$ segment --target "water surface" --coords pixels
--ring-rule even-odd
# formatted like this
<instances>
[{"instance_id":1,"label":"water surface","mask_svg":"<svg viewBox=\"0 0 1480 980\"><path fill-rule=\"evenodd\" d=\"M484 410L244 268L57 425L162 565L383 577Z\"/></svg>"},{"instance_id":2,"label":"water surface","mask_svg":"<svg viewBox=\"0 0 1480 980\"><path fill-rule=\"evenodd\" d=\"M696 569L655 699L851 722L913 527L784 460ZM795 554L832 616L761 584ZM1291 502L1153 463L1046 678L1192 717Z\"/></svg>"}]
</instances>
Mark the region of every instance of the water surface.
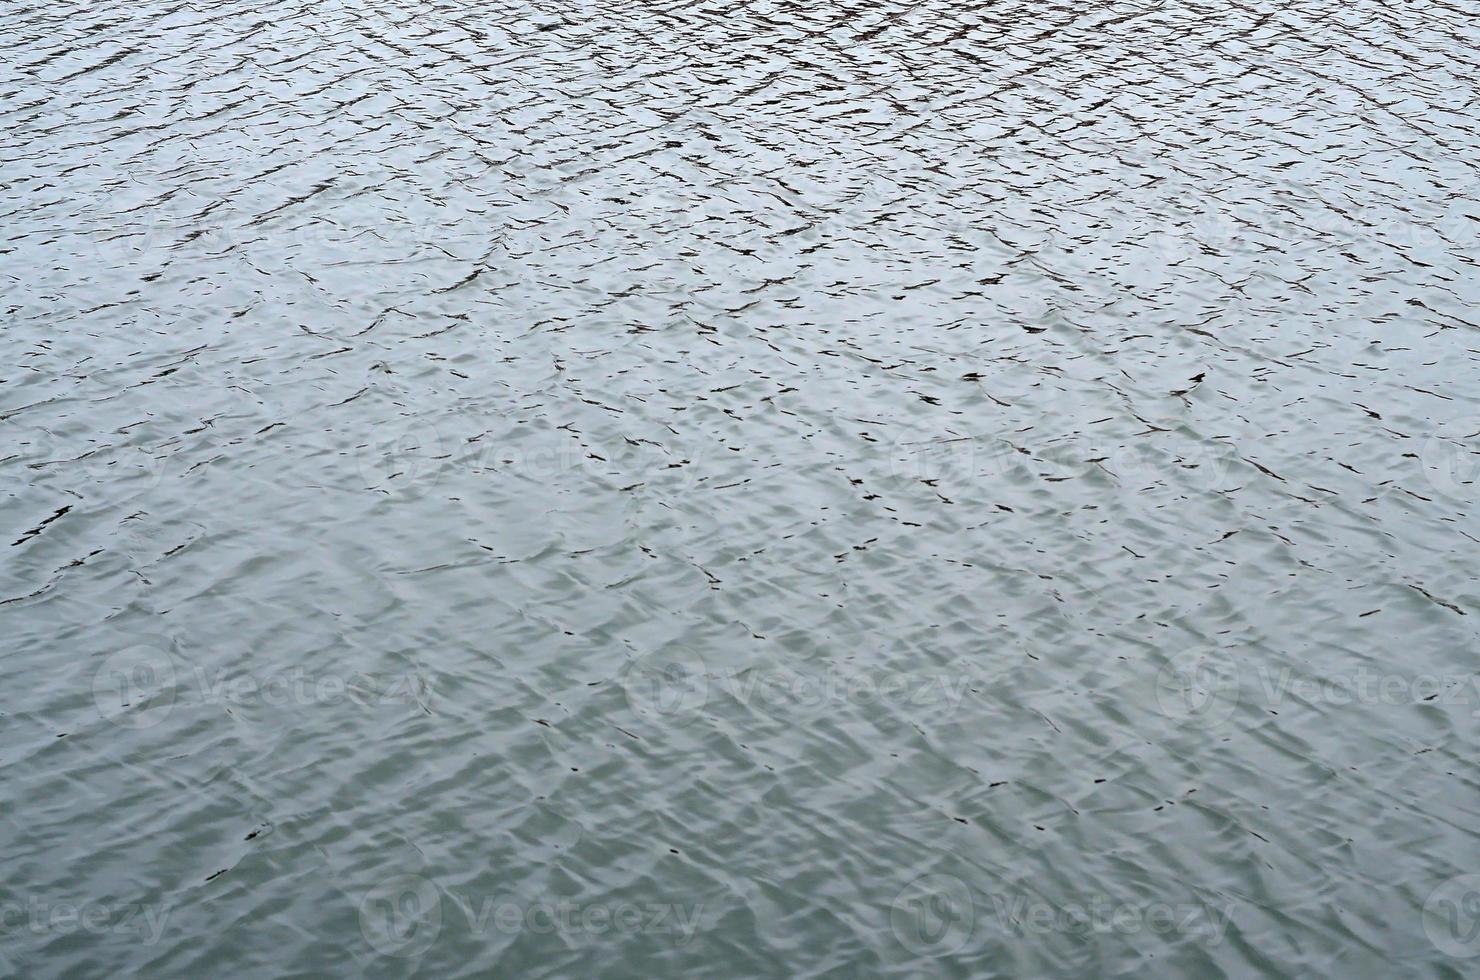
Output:
<instances>
[{"instance_id":1,"label":"water surface","mask_svg":"<svg viewBox=\"0 0 1480 980\"><path fill-rule=\"evenodd\" d=\"M1480 424L1478 19L1453 3L823 3L93 2L14 0L0 9L0 474L1 973L30 976L634 976L1462 976L1480 960L1476 747Z\"/></svg>"}]
</instances>

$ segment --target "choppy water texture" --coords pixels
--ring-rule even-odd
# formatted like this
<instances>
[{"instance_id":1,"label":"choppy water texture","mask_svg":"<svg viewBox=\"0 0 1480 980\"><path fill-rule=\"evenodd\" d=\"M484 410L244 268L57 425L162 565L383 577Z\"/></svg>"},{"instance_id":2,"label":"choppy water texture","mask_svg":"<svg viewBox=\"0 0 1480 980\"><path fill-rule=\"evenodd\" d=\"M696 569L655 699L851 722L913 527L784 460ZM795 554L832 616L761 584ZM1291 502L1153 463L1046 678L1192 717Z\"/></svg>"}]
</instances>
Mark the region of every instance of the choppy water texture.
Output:
<instances>
[{"instance_id":1,"label":"choppy water texture","mask_svg":"<svg viewBox=\"0 0 1480 980\"><path fill-rule=\"evenodd\" d=\"M1476 483L1479 459L1480 9L1470 2L873 3L51 2L0 6L0 331L0 512L2 973L21 975L736 976L970 975L1465 976L1480 959L1480 845L1477 839Z\"/></svg>"}]
</instances>

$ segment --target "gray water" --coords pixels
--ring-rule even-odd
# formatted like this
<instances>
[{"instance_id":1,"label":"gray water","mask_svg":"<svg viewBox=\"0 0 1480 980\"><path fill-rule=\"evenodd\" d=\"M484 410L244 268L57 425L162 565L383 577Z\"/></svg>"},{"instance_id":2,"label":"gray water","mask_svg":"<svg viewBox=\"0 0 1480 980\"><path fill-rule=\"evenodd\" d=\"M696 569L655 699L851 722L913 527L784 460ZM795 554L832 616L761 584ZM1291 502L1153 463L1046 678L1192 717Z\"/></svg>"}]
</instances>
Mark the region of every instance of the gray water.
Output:
<instances>
[{"instance_id":1,"label":"gray water","mask_svg":"<svg viewBox=\"0 0 1480 980\"><path fill-rule=\"evenodd\" d=\"M1452 976L1480 970L1476 475L1480 473L1480 10L1471 2L782 3L566 5L400 0L6 2L0 9L0 470L4 476L0 578L0 973L19 976Z\"/></svg>"}]
</instances>

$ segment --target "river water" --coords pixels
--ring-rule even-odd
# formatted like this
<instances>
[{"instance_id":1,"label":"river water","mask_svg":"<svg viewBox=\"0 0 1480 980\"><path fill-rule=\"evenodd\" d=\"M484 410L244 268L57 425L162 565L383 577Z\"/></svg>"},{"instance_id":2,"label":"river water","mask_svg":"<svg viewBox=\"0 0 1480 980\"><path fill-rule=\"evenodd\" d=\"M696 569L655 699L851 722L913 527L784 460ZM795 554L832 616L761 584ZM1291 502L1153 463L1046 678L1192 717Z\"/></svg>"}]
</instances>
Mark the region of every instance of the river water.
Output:
<instances>
[{"instance_id":1,"label":"river water","mask_svg":"<svg viewBox=\"0 0 1480 980\"><path fill-rule=\"evenodd\" d=\"M1464 976L1480 963L1476 489L1480 467L1479 22L1469 2L1372 2L638 3L10 0L0 10L0 474L0 726L0 974L23 976L871 976Z\"/></svg>"}]
</instances>

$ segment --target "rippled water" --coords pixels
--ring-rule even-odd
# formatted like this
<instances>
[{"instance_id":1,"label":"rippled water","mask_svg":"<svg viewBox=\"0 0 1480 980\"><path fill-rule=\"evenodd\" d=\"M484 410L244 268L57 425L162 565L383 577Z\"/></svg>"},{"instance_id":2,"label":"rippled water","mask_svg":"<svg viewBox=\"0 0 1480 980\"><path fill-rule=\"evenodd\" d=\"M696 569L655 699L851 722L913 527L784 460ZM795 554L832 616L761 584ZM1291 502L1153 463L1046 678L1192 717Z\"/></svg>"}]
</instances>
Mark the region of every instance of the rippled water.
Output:
<instances>
[{"instance_id":1,"label":"rippled water","mask_svg":"<svg viewBox=\"0 0 1480 980\"><path fill-rule=\"evenodd\" d=\"M558 5L405 1L8 3L0 6L1 468L0 665L1 972L10 975L736 976L1473 975L1480 952L1476 480L1480 473L1479 12L1472 3L809 3Z\"/></svg>"}]
</instances>

